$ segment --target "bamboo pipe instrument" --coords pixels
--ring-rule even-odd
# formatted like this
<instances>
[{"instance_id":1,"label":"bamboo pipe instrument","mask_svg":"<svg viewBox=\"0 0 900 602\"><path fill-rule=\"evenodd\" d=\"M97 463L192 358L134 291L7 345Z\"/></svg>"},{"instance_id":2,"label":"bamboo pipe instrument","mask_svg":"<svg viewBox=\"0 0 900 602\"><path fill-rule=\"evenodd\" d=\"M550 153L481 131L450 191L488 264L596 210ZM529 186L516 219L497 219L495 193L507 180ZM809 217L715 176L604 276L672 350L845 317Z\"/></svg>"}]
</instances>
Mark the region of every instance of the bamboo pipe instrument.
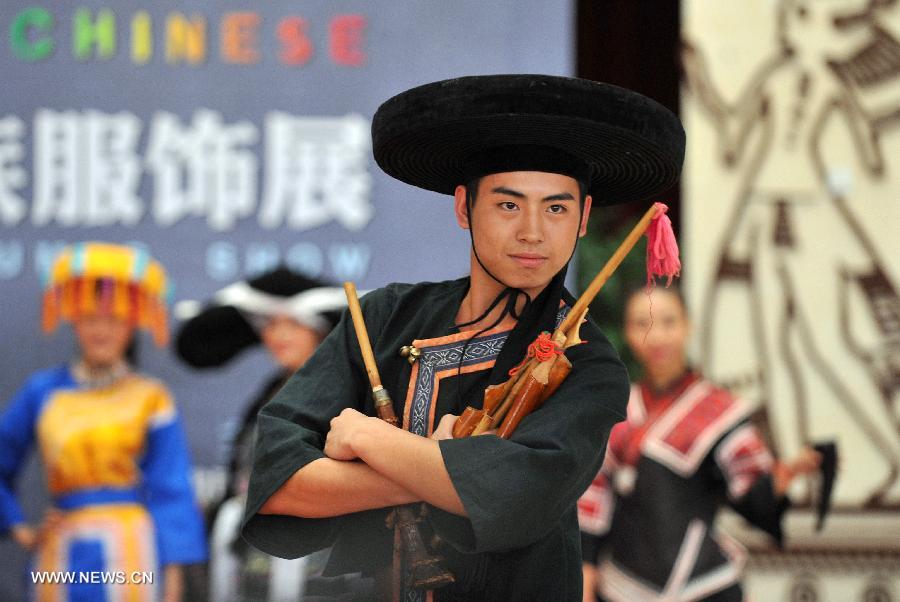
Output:
<instances>
[{"instance_id":1,"label":"bamboo pipe instrument","mask_svg":"<svg viewBox=\"0 0 900 602\"><path fill-rule=\"evenodd\" d=\"M482 409L467 407L454 426L453 435L457 438L481 434L490 429L497 428L497 436L508 439L523 418L538 407L555 392L571 371L571 364L564 354L565 349L581 343L580 326L585 320L590 304L627 255L655 220L659 220L660 232L655 235L665 237L674 246L674 235L667 217L663 223L662 218L667 209L665 205L656 202L642 217L581 295L552 335L544 333L530 346L528 355L508 381L486 388ZM674 275L678 271L676 266L668 276ZM677 245L675 251L677 261Z\"/></svg>"},{"instance_id":2,"label":"bamboo pipe instrument","mask_svg":"<svg viewBox=\"0 0 900 602\"><path fill-rule=\"evenodd\" d=\"M362 313L355 284L351 282L345 282L344 287L348 302L348 306L357 336L365 367L373 395L375 407L379 418L399 428L399 421L393 409L393 405L389 395L382 385L367 330Z\"/></svg>"},{"instance_id":3,"label":"bamboo pipe instrument","mask_svg":"<svg viewBox=\"0 0 900 602\"><path fill-rule=\"evenodd\" d=\"M455 577L441 565L443 559L430 553L418 528L418 524L421 520L411 505L395 507L388 518L388 525L399 528L402 550L407 560L409 579L408 586L417 589L435 589L453 582ZM355 286L352 282L345 282L344 286L350 312L373 394L377 414L379 418L399 428L399 421L394 411L391 398L382 385Z\"/></svg>"}]
</instances>

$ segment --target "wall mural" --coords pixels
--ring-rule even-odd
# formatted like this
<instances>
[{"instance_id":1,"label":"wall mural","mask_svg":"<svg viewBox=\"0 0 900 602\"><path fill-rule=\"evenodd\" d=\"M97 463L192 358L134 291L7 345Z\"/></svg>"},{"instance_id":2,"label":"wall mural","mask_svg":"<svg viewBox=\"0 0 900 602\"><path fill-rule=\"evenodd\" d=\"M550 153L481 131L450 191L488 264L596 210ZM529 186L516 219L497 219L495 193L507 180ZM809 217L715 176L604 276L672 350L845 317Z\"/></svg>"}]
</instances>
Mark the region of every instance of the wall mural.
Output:
<instances>
[{"instance_id":1,"label":"wall mural","mask_svg":"<svg viewBox=\"0 0 900 602\"><path fill-rule=\"evenodd\" d=\"M758 404L758 417L778 455L793 456L803 443L832 439L839 443L840 465L834 500L836 513L823 537L801 539L808 546L833 549L896 547L900 525L900 293L900 36L900 3L896 0L787 0L724 5L704 0L684 1L683 38L684 115L689 144L684 177L684 236L687 295L694 312L698 360L708 375ZM814 503L815 482L805 482L791 491L799 516ZM868 520L868 536L854 538L855 520ZM807 523L787 521L797 537ZM867 565L848 560L850 573ZM815 562L796 571L815 570Z\"/></svg>"}]
</instances>

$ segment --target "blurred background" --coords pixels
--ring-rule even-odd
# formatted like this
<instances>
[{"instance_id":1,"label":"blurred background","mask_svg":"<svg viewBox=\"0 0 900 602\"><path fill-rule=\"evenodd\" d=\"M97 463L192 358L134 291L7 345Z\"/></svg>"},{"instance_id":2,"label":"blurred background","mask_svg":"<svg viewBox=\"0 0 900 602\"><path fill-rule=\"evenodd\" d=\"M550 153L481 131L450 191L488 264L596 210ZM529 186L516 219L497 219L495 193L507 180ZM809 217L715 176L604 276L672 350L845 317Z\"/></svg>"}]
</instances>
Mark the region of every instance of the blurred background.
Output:
<instances>
[{"instance_id":1,"label":"blurred background","mask_svg":"<svg viewBox=\"0 0 900 602\"><path fill-rule=\"evenodd\" d=\"M166 266L175 284L172 302L203 301L228 283L283 265L332 282L353 280L364 290L395 281L441 280L466 274L469 238L455 226L449 199L396 182L379 171L371 156L370 119L382 100L417 84L460 75L502 73L570 74L629 87L655 99L682 116L689 145L681 185L665 195L683 251L683 287L695 322L693 361L711 377L749 398L776 454L792 455L806 442L837 439L842 455L832 515L822 533L815 533L806 482L796 484L797 507L787 514L787 549L777 552L731 517L726 524L752 551L746 586L755 600L900 600L900 176L900 8L895 0L768 0L732 4L703 0L519 0L515 2L364 0L246 3L227 0L159 3L79 1L0 5L0 74L0 296L2 300L0 406L34 370L68 360L75 346L66 328L47 338L38 329L42 273L59 247L75 241L103 240L144 245ZM224 464L240 412L272 368L260 349L217 371L196 371L141 340L138 368L167 382L179 403L196 468L195 483L201 503L219 498L225 485ZM590 279L646 206L597 210L579 250L576 288ZM623 291L641 278L643 251L638 248L595 303L591 313L612 340L619 342ZM0 600L20 599L25 555L8 541L0 542ZM19 496L37 521L47 503L43 477L35 459L19 480Z\"/></svg>"}]
</instances>

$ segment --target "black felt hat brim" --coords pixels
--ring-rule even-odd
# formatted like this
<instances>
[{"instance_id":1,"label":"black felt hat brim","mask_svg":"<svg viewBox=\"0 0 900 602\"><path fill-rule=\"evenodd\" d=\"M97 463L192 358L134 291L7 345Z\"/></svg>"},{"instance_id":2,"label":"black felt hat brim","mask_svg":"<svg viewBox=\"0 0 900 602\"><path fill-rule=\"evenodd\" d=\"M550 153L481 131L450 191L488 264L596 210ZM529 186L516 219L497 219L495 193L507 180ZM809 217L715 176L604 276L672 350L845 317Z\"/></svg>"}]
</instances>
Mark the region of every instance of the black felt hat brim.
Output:
<instances>
[{"instance_id":1,"label":"black felt hat brim","mask_svg":"<svg viewBox=\"0 0 900 602\"><path fill-rule=\"evenodd\" d=\"M207 308L197 316L183 324L176 337L176 352L189 365L199 368L209 368L223 365L249 347L260 344L261 340L255 330L237 308L230 306L212 306Z\"/></svg>"},{"instance_id":2,"label":"black felt hat brim","mask_svg":"<svg viewBox=\"0 0 900 602\"><path fill-rule=\"evenodd\" d=\"M377 164L388 174L404 182L439 193L452 194L457 185L466 183L467 159L488 149L522 145L556 148L591 165L593 174L588 186L596 205L649 199L671 187L678 180L684 153L684 131L676 116L650 98L616 86L579 79L541 75L498 75L464 77L420 86L389 99L378 109L372 124L373 150Z\"/></svg>"},{"instance_id":3,"label":"black felt hat brim","mask_svg":"<svg viewBox=\"0 0 900 602\"><path fill-rule=\"evenodd\" d=\"M234 305L212 303L183 323L176 335L175 347L178 354L189 365L199 368L209 368L224 365L245 350L262 342L257 331L248 319L246 314ZM316 288L330 288L327 283L292 271L283 266L247 281L246 285L255 291L275 298L287 298ZM331 329L340 320L340 309L324 311L319 314ZM241 305L248 313L255 313L262 308Z\"/></svg>"}]
</instances>

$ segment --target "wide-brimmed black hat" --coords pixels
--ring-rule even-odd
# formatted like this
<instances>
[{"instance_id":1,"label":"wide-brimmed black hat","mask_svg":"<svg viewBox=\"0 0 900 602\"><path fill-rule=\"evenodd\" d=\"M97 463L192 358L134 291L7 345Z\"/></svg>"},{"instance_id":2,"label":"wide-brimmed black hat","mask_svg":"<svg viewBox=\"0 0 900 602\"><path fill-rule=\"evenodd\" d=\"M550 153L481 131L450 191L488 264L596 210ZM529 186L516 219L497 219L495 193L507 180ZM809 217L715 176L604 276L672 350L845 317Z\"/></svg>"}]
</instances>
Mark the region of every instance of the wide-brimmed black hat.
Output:
<instances>
[{"instance_id":1,"label":"wide-brimmed black hat","mask_svg":"<svg viewBox=\"0 0 900 602\"><path fill-rule=\"evenodd\" d=\"M344 290L294 272L286 268L279 268L253 279L234 283L215 293L212 302L198 313L193 302L183 302L176 306L176 315L186 319L179 330L176 339L176 351L185 362L195 367L211 367L223 365L245 349L261 342L258 331L261 321L276 315L285 315L326 335L337 323L346 302Z\"/></svg>"},{"instance_id":2,"label":"wide-brimmed black hat","mask_svg":"<svg viewBox=\"0 0 900 602\"><path fill-rule=\"evenodd\" d=\"M417 187L452 195L456 187L478 176L509 171L546 171L571 175L585 184L597 205L650 199L673 185L679 176L684 154L685 134L678 118L661 104L627 89L582 79L543 75L495 75L462 77L419 86L391 98L380 106L372 122L373 151L377 163L387 174Z\"/></svg>"}]
</instances>

